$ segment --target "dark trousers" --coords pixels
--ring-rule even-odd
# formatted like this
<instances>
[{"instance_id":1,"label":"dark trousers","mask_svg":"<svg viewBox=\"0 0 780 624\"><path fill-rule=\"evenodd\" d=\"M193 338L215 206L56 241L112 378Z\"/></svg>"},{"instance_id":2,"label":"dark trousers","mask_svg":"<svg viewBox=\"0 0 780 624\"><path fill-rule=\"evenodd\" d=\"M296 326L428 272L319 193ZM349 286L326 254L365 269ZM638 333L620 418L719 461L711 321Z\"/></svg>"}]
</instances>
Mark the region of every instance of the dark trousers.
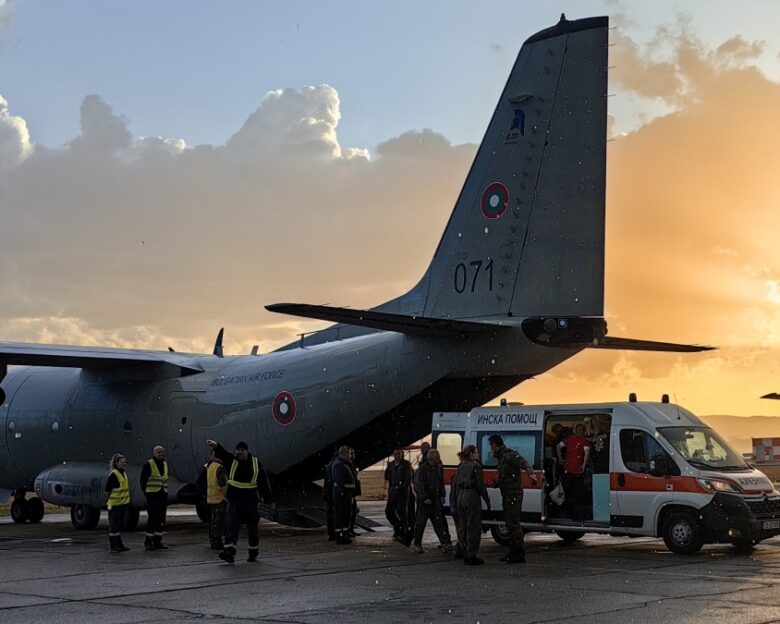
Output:
<instances>
[{"instance_id":1,"label":"dark trousers","mask_svg":"<svg viewBox=\"0 0 780 624\"><path fill-rule=\"evenodd\" d=\"M327 531L329 538L335 538L336 535L334 525L334 504L330 501L326 501L327 525Z\"/></svg>"},{"instance_id":2,"label":"dark trousers","mask_svg":"<svg viewBox=\"0 0 780 624\"><path fill-rule=\"evenodd\" d=\"M357 500L353 497L350 519L349 530L354 531L357 516L359 509L357 504Z\"/></svg>"},{"instance_id":3,"label":"dark trousers","mask_svg":"<svg viewBox=\"0 0 780 624\"><path fill-rule=\"evenodd\" d=\"M209 525L209 537L211 548L222 548L226 530L226 514L227 502L223 500L221 503L209 505L210 512Z\"/></svg>"},{"instance_id":4,"label":"dark trousers","mask_svg":"<svg viewBox=\"0 0 780 624\"><path fill-rule=\"evenodd\" d=\"M418 502L417 514L414 532L414 544L419 547L422 541L422 537L426 527L428 520L430 520L436 534L442 544L450 543L451 539L440 500L433 500L429 505L421 501Z\"/></svg>"},{"instance_id":5,"label":"dark trousers","mask_svg":"<svg viewBox=\"0 0 780 624\"><path fill-rule=\"evenodd\" d=\"M465 489L458 492L457 515L458 537L462 552L468 560L477 557L481 541L482 527L482 515L481 498L476 489Z\"/></svg>"},{"instance_id":6,"label":"dark trousers","mask_svg":"<svg viewBox=\"0 0 780 624\"><path fill-rule=\"evenodd\" d=\"M566 472L563 476L563 485L565 494L564 509L567 517L576 520L583 520L585 513L584 507L585 489L585 475L574 475Z\"/></svg>"},{"instance_id":7,"label":"dark trousers","mask_svg":"<svg viewBox=\"0 0 780 624\"><path fill-rule=\"evenodd\" d=\"M225 550L231 550L235 552L237 545L240 528L241 524L245 524L247 528L248 544L250 553L259 551L259 517L257 499L255 494L253 501L251 496L244 497L240 499L229 501L227 505L227 526L226 537L224 546Z\"/></svg>"},{"instance_id":8,"label":"dark trousers","mask_svg":"<svg viewBox=\"0 0 780 624\"><path fill-rule=\"evenodd\" d=\"M167 508L167 493L164 492L146 493L147 513L147 521L145 533L146 538L156 538L161 539L163 534L163 529L165 525Z\"/></svg>"},{"instance_id":9,"label":"dark trousers","mask_svg":"<svg viewBox=\"0 0 780 624\"><path fill-rule=\"evenodd\" d=\"M120 505L108 510L109 530L109 537L116 537L120 536L124 522L125 514L126 511L129 507L129 505Z\"/></svg>"},{"instance_id":10,"label":"dark trousers","mask_svg":"<svg viewBox=\"0 0 780 624\"><path fill-rule=\"evenodd\" d=\"M388 521L394 529L394 533L399 536L404 537L411 535L413 527L409 517L409 493L405 491L400 492L393 492L388 498L385 510L386 517Z\"/></svg>"},{"instance_id":11,"label":"dark trousers","mask_svg":"<svg viewBox=\"0 0 780 624\"><path fill-rule=\"evenodd\" d=\"M521 523L523 494L518 495L504 496L502 502L504 514L504 520L509 533L510 548L517 549L523 550L524 546L524 537Z\"/></svg>"},{"instance_id":12,"label":"dark trousers","mask_svg":"<svg viewBox=\"0 0 780 624\"><path fill-rule=\"evenodd\" d=\"M334 497L333 505L334 511L334 529L337 534L343 532L348 531L351 526L354 501L354 497L344 494L343 495Z\"/></svg>"}]
</instances>

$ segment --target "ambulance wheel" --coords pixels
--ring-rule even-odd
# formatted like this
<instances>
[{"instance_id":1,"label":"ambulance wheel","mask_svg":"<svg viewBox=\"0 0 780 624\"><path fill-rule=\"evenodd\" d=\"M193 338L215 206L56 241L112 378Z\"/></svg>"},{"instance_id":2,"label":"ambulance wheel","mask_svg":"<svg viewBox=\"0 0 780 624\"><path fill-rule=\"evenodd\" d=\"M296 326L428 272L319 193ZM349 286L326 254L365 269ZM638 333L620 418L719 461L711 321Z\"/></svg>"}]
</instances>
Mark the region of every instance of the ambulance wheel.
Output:
<instances>
[{"instance_id":1,"label":"ambulance wheel","mask_svg":"<svg viewBox=\"0 0 780 624\"><path fill-rule=\"evenodd\" d=\"M129 507L125 512L125 514L123 522L122 531L127 532L131 532L136 530L139 524L140 512L139 508Z\"/></svg>"},{"instance_id":2,"label":"ambulance wheel","mask_svg":"<svg viewBox=\"0 0 780 624\"><path fill-rule=\"evenodd\" d=\"M13 522L19 524L25 523L29 517L29 501L23 498L17 498L15 497L11 504L10 512Z\"/></svg>"},{"instance_id":3,"label":"ambulance wheel","mask_svg":"<svg viewBox=\"0 0 780 624\"><path fill-rule=\"evenodd\" d=\"M691 513L684 511L677 511L671 513L664 521L661 532L664 541L668 549L677 554L695 554L702 546L703 542L701 529L696 519Z\"/></svg>"},{"instance_id":4,"label":"ambulance wheel","mask_svg":"<svg viewBox=\"0 0 780 624\"><path fill-rule=\"evenodd\" d=\"M210 523L210 509L208 504L202 503L196 503L196 512L199 519L204 523Z\"/></svg>"},{"instance_id":5,"label":"ambulance wheel","mask_svg":"<svg viewBox=\"0 0 780 624\"><path fill-rule=\"evenodd\" d=\"M71 506L70 511L71 520L73 527L77 530L94 530L98 526L100 519L100 509L86 504L76 504Z\"/></svg>"},{"instance_id":6,"label":"ambulance wheel","mask_svg":"<svg viewBox=\"0 0 780 624\"><path fill-rule=\"evenodd\" d=\"M43 501L39 498L35 497L28 500L29 522L33 524L40 523L45 513Z\"/></svg>"},{"instance_id":7,"label":"ambulance wheel","mask_svg":"<svg viewBox=\"0 0 780 624\"><path fill-rule=\"evenodd\" d=\"M510 538L509 531L505 524L502 524L497 526L490 526L490 532L492 537L496 543L502 546L510 546Z\"/></svg>"},{"instance_id":8,"label":"ambulance wheel","mask_svg":"<svg viewBox=\"0 0 780 624\"><path fill-rule=\"evenodd\" d=\"M561 531L556 531L556 533L563 542L567 544L572 543L582 538L586 533L582 531L571 531L563 530Z\"/></svg>"}]
</instances>

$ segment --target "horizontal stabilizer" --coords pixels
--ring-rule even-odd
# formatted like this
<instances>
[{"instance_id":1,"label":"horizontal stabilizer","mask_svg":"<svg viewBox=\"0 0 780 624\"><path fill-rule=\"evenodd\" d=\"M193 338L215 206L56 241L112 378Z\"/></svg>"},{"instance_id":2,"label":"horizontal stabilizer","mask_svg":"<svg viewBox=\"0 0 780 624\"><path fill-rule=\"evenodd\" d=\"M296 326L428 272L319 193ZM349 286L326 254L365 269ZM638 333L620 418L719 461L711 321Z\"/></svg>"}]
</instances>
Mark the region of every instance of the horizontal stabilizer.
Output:
<instances>
[{"instance_id":1,"label":"horizontal stabilizer","mask_svg":"<svg viewBox=\"0 0 780 624\"><path fill-rule=\"evenodd\" d=\"M203 368L191 358L177 353L135 350L21 343L0 343L0 366L21 365L51 367L67 367L97 370L110 370L131 369L138 377L151 379L179 377L203 372Z\"/></svg>"},{"instance_id":2,"label":"horizontal stabilizer","mask_svg":"<svg viewBox=\"0 0 780 624\"><path fill-rule=\"evenodd\" d=\"M591 348L607 349L648 351L671 352L699 352L713 350L717 347L663 342L606 336L595 341L587 346Z\"/></svg>"},{"instance_id":3,"label":"horizontal stabilizer","mask_svg":"<svg viewBox=\"0 0 780 624\"><path fill-rule=\"evenodd\" d=\"M780 400L780 393L773 392L762 396L761 398L763 399L767 399Z\"/></svg>"},{"instance_id":4,"label":"horizontal stabilizer","mask_svg":"<svg viewBox=\"0 0 780 624\"><path fill-rule=\"evenodd\" d=\"M501 326L495 324L404 315L366 310L360 310L319 305L284 303L265 306L268 311L297 316L371 328L414 335L445 335L478 333L498 330Z\"/></svg>"}]
</instances>

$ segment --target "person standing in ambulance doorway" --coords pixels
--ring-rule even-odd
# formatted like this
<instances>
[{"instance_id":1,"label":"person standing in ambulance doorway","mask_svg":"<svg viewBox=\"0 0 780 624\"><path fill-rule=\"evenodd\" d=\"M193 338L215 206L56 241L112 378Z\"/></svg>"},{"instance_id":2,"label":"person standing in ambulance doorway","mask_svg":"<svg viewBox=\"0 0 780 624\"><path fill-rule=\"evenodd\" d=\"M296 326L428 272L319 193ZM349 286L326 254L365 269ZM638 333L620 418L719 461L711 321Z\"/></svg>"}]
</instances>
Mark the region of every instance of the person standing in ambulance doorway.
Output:
<instances>
[{"instance_id":1,"label":"person standing in ambulance doorway","mask_svg":"<svg viewBox=\"0 0 780 624\"><path fill-rule=\"evenodd\" d=\"M585 494L585 471L590 458L591 448L589 441L585 437L585 427L581 422L574 427L574 432L561 441L557 446L559 460L563 465L564 469L563 482L565 496L564 511L567 517L577 521L583 521L585 512L583 501Z\"/></svg>"},{"instance_id":2,"label":"person standing in ambulance doorway","mask_svg":"<svg viewBox=\"0 0 780 624\"><path fill-rule=\"evenodd\" d=\"M533 485L537 482L532 467L527 460L514 450L505 446L503 439L500 435L495 434L488 437L492 453L497 460L498 478L493 485L501 490L505 524L509 532L510 546L510 552L500 560L507 563L525 563L524 537L521 523L522 513L523 488L521 478L522 471L527 472Z\"/></svg>"},{"instance_id":3,"label":"person standing in ambulance doorway","mask_svg":"<svg viewBox=\"0 0 780 624\"><path fill-rule=\"evenodd\" d=\"M227 502L227 527L224 550L219 554L219 558L228 563L234 564L239 532L241 524L246 524L248 537L248 562L256 562L259 552L259 513L258 509L259 497L269 504L273 498L268 476L257 457L250 454L247 443L242 441L236 443L234 456L215 440L206 440L209 445L228 471L228 484L226 496Z\"/></svg>"},{"instance_id":4,"label":"person standing in ambulance doorway","mask_svg":"<svg viewBox=\"0 0 780 624\"><path fill-rule=\"evenodd\" d=\"M111 471L107 479L105 489L109 496L107 502L109 525L109 537L110 549L112 553L121 553L129 550L123 543L121 537L121 531L124 521L126 512L130 507L130 494L128 478L126 473L127 461L124 455L117 453L112 456L109 466Z\"/></svg>"},{"instance_id":5,"label":"person standing in ambulance doorway","mask_svg":"<svg viewBox=\"0 0 780 624\"><path fill-rule=\"evenodd\" d=\"M489 511L491 507L490 499L484 483L479 453L475 445L468 445L458 454L461 460L452 484L455 498L457 502L458 544L458 550L462 553L466 565L483 565L485 561L478 557L482 531L482 508L481 501L484 500Z\"/></svg>"},{"instance_id":6,"label":"person standing in ambulance doorway","mask_svg":"<svg viewBox=\"0 0 780 624\"><path fill-rule=\"evenodd\" d=\"M140 475L140 486L146 497L147 511L147 521L144 546L147 551L164 550L168 548L162 541L168 502L168 465L165 459L165 447L158 445L153 448L153 457L143 465Z\"/></svg>"}]
</instances>

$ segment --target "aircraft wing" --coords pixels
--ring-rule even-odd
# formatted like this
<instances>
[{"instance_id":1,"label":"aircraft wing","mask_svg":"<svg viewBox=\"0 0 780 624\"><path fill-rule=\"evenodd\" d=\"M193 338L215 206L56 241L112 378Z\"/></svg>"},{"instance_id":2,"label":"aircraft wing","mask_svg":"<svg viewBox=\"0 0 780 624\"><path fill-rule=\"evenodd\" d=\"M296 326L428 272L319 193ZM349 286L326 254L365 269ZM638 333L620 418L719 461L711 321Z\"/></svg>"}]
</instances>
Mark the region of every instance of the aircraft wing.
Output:
<instances>
[{"instance_id":1,"label":"aircraft wing","mask_svg":"<svg viewBox=\"0 0 780 624\"><path fill-rule=\"evenodd\" d=\"M650 351L671 352L699 352L713 350L717 347L663 342L635 339L605 336L588 345L588 348L627 350Z\"/></svg>"},{"instance_id":2,"label":"aircraft wing","mask_svg":"<svg viewBox=\"0 0 780 624\"><path fill-rule=\"evenodd\" d=\"M22 365L52 367L68 367L98 370L128 370L141 378L150 379L179 377L203 372L203 367L190 357L174 353L137 350L21 343L0 343L0 369L12 365Z\"/></svg>"},{"instance_id":3,"label":"aircraft wing","mask_svg":"<svg viewBox=\"0 0 780 624\"><path fill-rule=\"evenodd\" d=\"M774 393L769 393L759 398L765 399L769 399L780 400L780 393L772 392Z\"/></svg>"},{"instance_id":4,"label":"aircraft wing","mask_svg":"<svg viewBox=\"0 0 780 624\"><path fill-rule=\"evenodd\" d=\"M477 333L500 330L502 326L497 324L395 314L383 312L318 305L285 303L264 306L268 311L341 323L368 327L376 329L414 335L446 335Z\"/></svg>"}]
</instances>

